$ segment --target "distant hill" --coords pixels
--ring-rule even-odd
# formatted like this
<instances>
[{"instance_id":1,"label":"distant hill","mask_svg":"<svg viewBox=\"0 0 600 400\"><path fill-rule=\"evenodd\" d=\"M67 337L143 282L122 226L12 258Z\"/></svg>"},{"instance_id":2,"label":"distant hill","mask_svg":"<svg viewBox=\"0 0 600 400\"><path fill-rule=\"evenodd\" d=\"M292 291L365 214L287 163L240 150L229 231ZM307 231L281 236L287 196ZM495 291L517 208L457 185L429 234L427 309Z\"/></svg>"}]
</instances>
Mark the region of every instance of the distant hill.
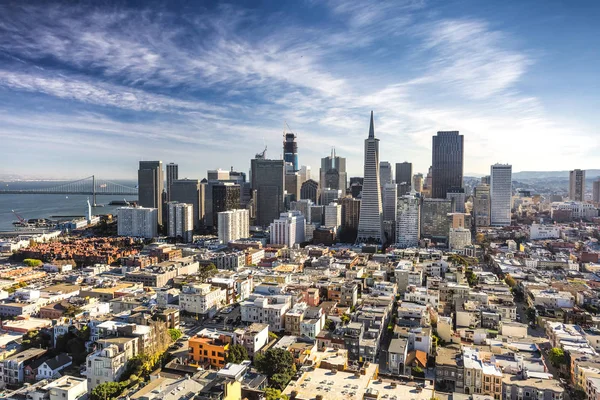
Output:
<instances>
[{"instance_id":1,"label":"distant hill","mask_svg":"<svg viewBox=\"0 0 600 400\"><path fill-rule=\"evenodd\" d=\"M522 171L520 172L516 172L512 174L513 180L542 179L547 179L558 178L569 179L569 171ZM596 177L600 177L600 169L593 169L591 170L586 170L586 179L591 179Z\"/></svg>"}]
</instances>

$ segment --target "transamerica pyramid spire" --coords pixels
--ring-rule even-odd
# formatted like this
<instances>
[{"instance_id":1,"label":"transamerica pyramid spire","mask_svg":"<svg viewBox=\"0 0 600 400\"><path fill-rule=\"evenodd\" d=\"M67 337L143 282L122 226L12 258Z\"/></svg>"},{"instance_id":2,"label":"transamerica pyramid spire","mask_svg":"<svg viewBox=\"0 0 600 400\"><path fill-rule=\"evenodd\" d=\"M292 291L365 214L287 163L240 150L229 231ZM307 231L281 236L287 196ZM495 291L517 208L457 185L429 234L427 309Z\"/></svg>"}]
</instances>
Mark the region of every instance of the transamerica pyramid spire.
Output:
<instances>
[{"instance_id":1,"label":"transamerica pyramid spire","mask_svg":"<svg viewBox=\"0 0 600 400\"><path fill-rule=\"evenodd\" d=\"M371 111L370 125L369 134L369 139L374 138L374 124L373 111Z\"/></svg>"}]
</instances>

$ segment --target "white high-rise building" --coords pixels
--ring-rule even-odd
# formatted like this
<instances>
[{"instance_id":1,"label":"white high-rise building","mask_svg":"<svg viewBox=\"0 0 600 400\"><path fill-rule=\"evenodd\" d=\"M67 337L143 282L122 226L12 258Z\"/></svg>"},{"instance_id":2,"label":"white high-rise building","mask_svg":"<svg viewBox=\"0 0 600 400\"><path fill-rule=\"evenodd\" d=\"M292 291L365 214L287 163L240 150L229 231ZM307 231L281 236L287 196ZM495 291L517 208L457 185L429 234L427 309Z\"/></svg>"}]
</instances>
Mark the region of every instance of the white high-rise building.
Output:
<instances>
[{"instance_id":1,"label":"white high-rise building","mask_svg":"<svg viewBox=\"0 0 600 400\"><path fill-rule=\"evenodd\" d=\"M491 224L493 226L509 226L511 223L511 209L512 187L512 166L508 164L496 164L491 166L490 182Z\"/></svg>"},{"instance_id":2,"label":"white high-rise building","mask_svg":"<svg viewBox=\"0 0 600 400\"><path fill-rule=\"evenodd\" d=\"M369 135L365 142L364 177L357 240L357 244L372 241L376 243L382 243L384 240L383 227L383 219L380 177L379 172L379 139L375 139L374 132L373 112L371 112ZM391 165L390 167L390 176L391 174Z\"/></svg>"},{"instance_id":3,"label":"white high-rise building","mask_svg":"<svg viewBox=\"0 0 600 400\"><path fill-rule=\"evenodd\" d=\"M218 213L218 238L220 242L226 244L231 241L243 238L249 238L249 210L245 209L236 209L234 210L226 211Z\"/></svg>"},{"instance_id":4,"label":"white high-rise building","mask_svg":"<svg viewBox=\"0 0 600 400\"><path fill-rule=\"evenodd\" d=\"M342 206L337 203L333 202L328 205L324 206L324 227L329 228L334 228L337 230L341 226L342 220Z\"/></svg>"},{"instance_id":5,"label":"white high-rise building","mask_svg":"<svg viewBox=\"0 0 600 400\"><path fill-rule=\"evenodd\" d=\"M193 205L185 203L173 202L168 202L168 237L173 238L180 238L185 242L189 243L193 241L194 211Z\"/></svg>"},{"instance_id":6,"label":"white high-rise building","mask_svg":"<svg viewBox=\"0 0 600 400\"><path fill-rule=\"evenodd\" d=\"M305 241L305 219L301 212L297 211L291 211L289 212L281 213L279 218L271 223L270 228L270 244L283 244L292 247L296 244L299 244Z\"/></svg>"},{"instance_id":7,"label":"white high-rise building","mask_svg":"<svg viewBox=\"0 0 600 400\"><path fill-rule=\"evenodd\" d=\"M410 194L402 196L398 199L398 208L396 230L396 245L401 248L417 247L420 236L420 200L416 195L415 191L411 191Z\"/></svg>"},{"instance_id":8,"label":"white high-rise building","mask_svg":"<svg viewBox=\"0 0 600 400\"><path fill-rule=\"evenodd\" d=\"M310 179L311 179L311 167L309 166L304 166L304 165L300 167L299 174L301 182L302 183Z\"/></svg>"},{"instance_id":9,"label":"white high-rise building","mask_svg":"<svg viewBox=\"0 0 600 400\"><path fill-rule=\"evenodd\" d=\"M151 238L158 236L158 211L156 208L134 207L122 207L117 210L117 227L119 236L125 236Z\"/></svg>"},{"instance_id":10,"label":"white high-rise building","mask_svg":"<svg viewBox=\"0 0 600 400\"><path fill-rule=\"evenodd\" d=\"M398 188L396 184L389 183L384 185L383 194L383 221L396 221L397 215L397 188Z\"/></svg>"}]
</instances>

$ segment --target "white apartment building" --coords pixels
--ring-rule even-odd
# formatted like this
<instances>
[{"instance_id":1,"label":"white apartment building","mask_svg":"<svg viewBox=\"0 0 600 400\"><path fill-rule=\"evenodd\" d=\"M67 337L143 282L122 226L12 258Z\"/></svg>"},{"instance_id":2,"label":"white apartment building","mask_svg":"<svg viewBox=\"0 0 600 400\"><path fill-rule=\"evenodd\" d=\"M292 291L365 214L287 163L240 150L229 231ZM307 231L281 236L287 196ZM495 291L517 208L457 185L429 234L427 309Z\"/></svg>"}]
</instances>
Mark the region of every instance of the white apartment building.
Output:
<instances>
[{"instance_id":1,"label":"white apartment building","mask_svg":"<svg viewBox=\"0 0 600 400\"><path fill-rule=\"evenodd\" d=\"M158 236L158 211L156 208L134 207L122 207L117 210L117 228L119 236L126 236L148 238L152 238Z\"/></svg>"},{"instance_id":2,"label":"white apartment building","mask_svg":"<svg viewBox=\"0 0 600 400\"><path fill-rule=\"evenodd\" d=\"M48 384L43 387L49 394L49 400L73 400L86 399L88 395L88 387L86 379L67 375L65 375Z\"/></svg>"},{"instance_id":3,"label":"white apartment building","mask_svg":"<svg viewBox=\"0 0 600 400\"><path fill-rule=\"evenodd\" d=\"M224 270L237 271L246 266L246 254L242 251L238 251L234 252L224 252L216 253L212 256L211 260L219 270Z\"/></svg>"},{"instance_id":4,"label":"white apartment building","mask_svg":"<svg viewBox=\"0 0 600 400\"><path fill-rule=\"evenodd\" d=\"M532 306L541 306L549 308L573 308L575 299L573 295L569 292L558 291L555 289L530 289L528 299Z\"/></svg>"},{"instance_id":5,"label":"white apartment building","mask_svg":"<svg viewBox=\"0 0 600 400\"><path fill-rule=\"evenodd\" d=\"M422 305L431 305L437 310L439 303L439 291L435 290L431 290L424 287L416 287L412 286L414 287L409 287L406 293L404 293L404 299L405 301Z\"/></svg>"},{"instance_id":6,"label":"white apartment building","mask_svg":"<svg viewBox=\"0 0 600 400\"><path fill-rule=\"evenodd\" d=\"M269 341L269 328L268 324L254 323L244 329L237 329L235 332L239 343L246 348L249 356L252 357L264 347Z\"/></svg>"},{"instance_id":7,"label":"white apartment building","mask_svg":"<svg viewBox=\"0 0 600 400\"><path fill-rule=\"evenodd\" d=\"M397 207L396 240L396 245L401 248L417 247L420 236L420 208L419 199L413 190L410 194L402 196L397 200Z\"/></svg>"},{"instance_id":8,"label":"white apartment building","mask_svg":"<svg viewBox=\"0 0 600 400\"><path fill-rule=\"evenodd\" d=\"M388 183L383 186L383 221L396 221L397 217L397 185L392 183Z\"/></svg>"},{"instance_id":9,"label":"white apartment building","mask_svg":"<svg viewBox=\"0 0 600 400\"><path fill-rule=\"evenodd\" d=\"M342 221L342 206L334 202L328 205L324 206L324 227L331 228L339 229L341 225Z\"/></svg>"},{"instance_id":10,"label":"white apartment building","mask_svg":"<svg viewBox=\"0 0 600 400\"><path fill-rule=\"evenodd\" d=\"M493 226L509 226L511 223L511 209L512 187L512 166L507 164L496 164L491 166L490 181L491 224Z\"/></svg>"},{"instance_id":11,"label":"white apartment building","mask_svg":"<svg viewBox=\"0 0 600 400\"><path fill-rule=\"evenodd\" d=\"M124 371L126 366L127 358L125 352L120 350L116 345L110 345L105 348L97 351L87 356L86 363L86 372L88 391L89 393L96 387L101 384L109 382L117 382Z\"/></svg>"},{"instance_id":12,"label":"white apartment building","mask_svg":"<svg viewBox=\"0 0 600 400\"><path fill-rule=\"evenodd\" d=\"M193 240L194 214L193 205L184 203L174 202L168 202L168 237L173 238L180 238L187 243L191 243Z\"/></svg>"},{"instance_id":13,"label":"white apartment building","mask_svg":"<svg viewBox=\"0 0 600 400\"><path fill-rule=\"evenodd\" d=\"M271 223L270 228L270 244L283 244L292 247L296 244L299 244L305 241L305 217L298 211L291 211L289 212L281 213L279 218Z\"/></svg>"},{"instance_id":14,"label":"white apartment building","mask_svg":"<svg viewBox=\"0 0 600 400\"><path fill-rule=\"evenodd\" d=\"M463 250L467 246L471 245L471 232L469 229L461 228L450 228L449 233L449 242L448 242L450 250Z\"/></svg>"},{"instance_id":15,"label":"white apartment building","mask_svg":"<svg viewBox=\"0 0 600 400\"><path fill-rule=\"evenodd\" d=\"M397 285L398 293L403 293L407 290L408 286L414 286L418 287L422 286L423 280L423 272L421 268L417 268L413 265L411 261L403 260L398 263L394 271L395 280Z\"/></svg>"},{"instance_id":16,"label":"white apartment building","mask_svg":"<svg viewBox=\"0 0 600 400\"><path fill-rule=\"evenodd\" d=\"M221 243L228 243L231 241L249 237L249 210L245 209L237 209L233 210L218 213L218 238Z\"/></svg>"},{"instance_id":17,"label":"white apartment building","mask_svg":"<svg viewBox=\"0 0 600 400\"><path fill-rule=\"evenodd\" d=\"M291 298L285 295L267 296L254 294L247 300L241 303L241 313L242 321L247 322L254 322L269 325L269 330L275 332L280 332L284 330L284 316L291 306Z\"/></svg>"},{"instance_id":18,"label":"white apartment building","mask_svg":"<svg viewBox=\"0 0 600 400\"><path fill-rule=\"evenodd\" d=\"M209 284L189 284L182 287L179 300L180 309L195 314L206 315L210 318L216 314L220 307L226 303L226 291L220 288L214 287Z\"/></svg>"},{"instance_id":19,"label":"white apartment building","mask_svg":"<svg viewBox=\"0 0 600 400\"><path fill-rule=\"evenodd\" d=\"M567 211L571 213L571 217L573 220L586 219L590 219L594 217L598 216L598 211L594 205L589 203L585 203L572 201L566 202L555 202L551 204L551 217L555 218L554 214L558 211Z\"/></svg>"},{"instance_id":20,"label":"white apartment building","mask_svg":"<svg viewBox=\"0 0 600 400\"><path fill-rule=\"evenodd\" d=\"M553 225L543 225L534 223L530 227L530 240L540 240L558 238L560 237L560 227Z\"/></svg>"}]
</instances>

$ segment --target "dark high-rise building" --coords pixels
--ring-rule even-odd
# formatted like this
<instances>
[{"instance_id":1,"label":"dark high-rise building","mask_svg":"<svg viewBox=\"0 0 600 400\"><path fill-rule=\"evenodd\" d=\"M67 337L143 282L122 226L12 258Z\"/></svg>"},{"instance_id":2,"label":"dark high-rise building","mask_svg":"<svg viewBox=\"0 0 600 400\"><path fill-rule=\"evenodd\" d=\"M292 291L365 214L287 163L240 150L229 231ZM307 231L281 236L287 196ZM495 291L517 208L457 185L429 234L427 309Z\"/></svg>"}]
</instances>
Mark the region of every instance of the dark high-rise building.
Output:
<instances>
[{"instance_id":1,"label":"dark high-rise building","mask_svg":"<svg viewBox=\"0 0 600 400\"><path fill-rule=\"evenodd\" d=\"M342 190L342 194L346 192L347 182L346 163L346 159L342 157L336 156L335 149L332 149L331 155L321 159L320 177L320 181L319 183L321 188L326 188Z\"/></svg>"},{"instance_id":2,"label":"dark high-rise building","mask_svg":"<svg viewBox=\"0 0 600 400\"><path fill-rule=\"evenodd\" d=\"M299 170L298 158L297 149L296 135L293 133L285 133L284 136L283 148L284 152L284 161L287 163L291 163L293 167L293 171L295 172Z\"/></svg>"},{"instance_id":3,"label":"dark high-rise building","mask_svg":"<svg viewBox=\"0 0 600 400\"><path fill-rule=\"evenodd\" d=\"M205 184L201 184L199 180L189 179L183 179L179 180L174 180L171 185L171 189L170 193L171 197L171 201L175 201L181 203L191 204L193 207L193 222L194 228L197 228L204 223L205 205Z\"/></svg>"},{"instance_id":4,"label":"dark high-rise building","mask_svg":"<svg viewBox=\"0 0 600 400\"><path fill-rule=\"evenodd\" d=\"M256 224L260 226L268 226L275 220L279 218L280 214L284 210L285 165L283 160L273 160L256 158L251 161L251 176L253 193L256 193L256 199L254 199L256 210Z\"/></svg>"},{"instance_id":5,"label":"dark high-rise building","mask_svg":"<svg viewBox=\"0 0 600 400\"><path fill-rule=\"evenodd\" d=\"M361 200L350 197L344 197L338 201L342 207L342 228L346 228L354 230L357 230L358 228L360 213L360 208Z\"/></svg>"},{"instance_id":6,"label":"dark high-rise building","mask_svg":"<svg viewBox=\"0 0 600 400\"><path fill-rule=\"evenodd\" d=\"M569 200L583 202L585 198L585 170L577 169L570 171L569 192Z\"/></svg>"},{"instance_id":7,"label":"dark high-rise building","mask_svg":"<svg viewBox=\"0 0 600 400\"><path fill-rule=\"evenodd\" d=\"M412 163L407 162L395 163L395 179L397 186L397 194L399 198L407 194L411 191L413 175L412 170Z\"/></svg>"},{"instance_id":8,"label":"dark high-rise building","mask_svg":"<svg viewBox=\"0 0 600 400\"><path fill-rule=\"evenodd\" d=\"M485 184L481 184L474 188L473 203L473 221L476 228L490 226L491 220L491 209L490 190L490 186Z\"/></svg>"},{"instance_id":9,"label":"dark high-rise building","mask_svg":"<svg viewBox=\"0 0 600 400\"><path fill-rule=\"evenodd\" d=\"M445 199L448 191L453 188L463 188L463 183L464 137L457 131L439 131L436 136L433 136L432 164L432 189L431 198Z\"/></svg>"},{"instance_id":10,"label":"dark high-rise building","mask_svg":"<svg viewBox=\"0 0 600 400\"><path fill-rule=\"evenodd\" d=\"M313 201L313 203L318 204L319 185L317 182L311 179L309 179L303 183L302 182L300 193L300 199L309 199Z\"/></svg>"},{"instance_id":11,"label":"dark high-rise building","mask_svg":"<svg viewBox=\"0 0 600 400\"><path fill-rule=\"evenodd\" d=\"M171 197L170 199L171 193L171 186L173 182L174 181L178 179L178 165L174 163L170 163L166 165L166 183L167 201L172 201Z\"/></svg>"},{"instance_id":12,"label":"dark high-rise building","mask_svg":"<svg viewBox=\"0 0 600 400\"><path fill-rule=\"evenodd\" d=\"M238 209L240 204L240 185L229 182L224 182L212 186L213 195L212 196L212 201L213 227L218 229L218 219L217 214L220 212Z\"/></svg>"},{"instance_id":13,"label":"dark high-rise building","mask_svg":"<svg viewBox=\"0 0 600 400\"><path fill-rule=\"evenodd\" d=\"M163 205L162 199L164 187L164 180L162 166L162 161L139 161L138 180L138 197L139 205L143 207L154 208L158 209L159 225L162 225Z\"/></svg>"}]
</instances>

